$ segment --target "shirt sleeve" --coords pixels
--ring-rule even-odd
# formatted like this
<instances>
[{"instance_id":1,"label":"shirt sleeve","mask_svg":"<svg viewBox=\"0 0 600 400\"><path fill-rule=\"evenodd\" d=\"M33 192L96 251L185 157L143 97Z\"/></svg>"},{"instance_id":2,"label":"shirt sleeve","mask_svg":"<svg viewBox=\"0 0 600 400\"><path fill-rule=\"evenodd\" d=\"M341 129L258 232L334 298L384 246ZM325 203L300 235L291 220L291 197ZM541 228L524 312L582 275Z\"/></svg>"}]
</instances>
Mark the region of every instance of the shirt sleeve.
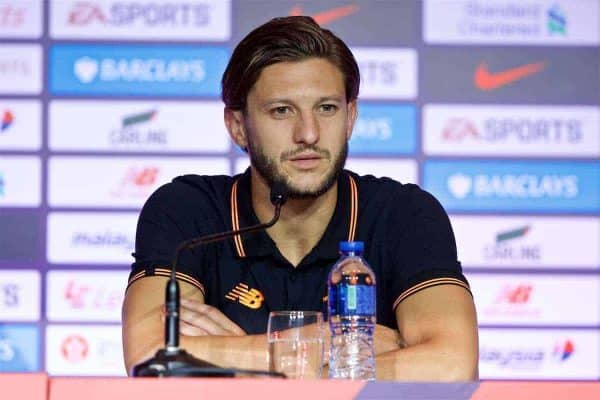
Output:
<instances>
[{"instance_id":1,"label":"shirt sleeve","mask_svg":"<svg viewBox=\"0 0 600 400\"><path fill-rule=\"evenodd\" d=\"M163 186L153 193L142 208L138 221L136 235L135 252L132 254L135 260L132 266L127 288L136 280L149 276L170 276L171 268L177 246L185 240L198 236L203 234L197 228L198 224L194 214L190 213L192 205L191 199L185 192L185 188L180 184L173 182ZM201 251L187 250L181 253L176 270L177 279L194 285L205 294L201 265L203 265Z\"/></svg>"},{"instance_id":2,"label":"shirt sleeve","mask_svg":"<svg viewBox=\"0 0 600 400\"><path fill-rule=\"evenodd\" d=\"M402 203L406 204L405 212L402 219L406 227L398 237L399 243L395 246L396 252L392 257L397 260L393 265L392 276L393 310L405 299L411 295L423 289L437 285L450 284L461 286L470 292L468 283L462 272L461 264L457 259L457 252L455 239L449 219L444 209L434 196L414 185L405 185L407 190Z\"/></svg>"}]
</instances>

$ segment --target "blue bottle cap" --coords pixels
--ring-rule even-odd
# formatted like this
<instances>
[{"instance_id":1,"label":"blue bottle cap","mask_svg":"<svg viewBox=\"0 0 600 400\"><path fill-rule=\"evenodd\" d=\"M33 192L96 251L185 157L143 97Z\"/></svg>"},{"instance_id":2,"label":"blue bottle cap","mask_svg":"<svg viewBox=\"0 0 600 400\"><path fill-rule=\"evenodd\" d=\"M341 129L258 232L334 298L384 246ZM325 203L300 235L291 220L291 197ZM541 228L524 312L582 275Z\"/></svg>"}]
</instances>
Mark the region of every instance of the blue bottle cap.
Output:
<instances>
[{"instance_id":1,"label":"blue bottle cap","mask_svg":"<svg viewBox=\"0 0 600 400\"><path fill-rule=\"evenodd\" d=\"M344 241L339 243L339 250L342 252L363 252L364 250L364 242L360 241Z\"/></svg>"}]
</instances>

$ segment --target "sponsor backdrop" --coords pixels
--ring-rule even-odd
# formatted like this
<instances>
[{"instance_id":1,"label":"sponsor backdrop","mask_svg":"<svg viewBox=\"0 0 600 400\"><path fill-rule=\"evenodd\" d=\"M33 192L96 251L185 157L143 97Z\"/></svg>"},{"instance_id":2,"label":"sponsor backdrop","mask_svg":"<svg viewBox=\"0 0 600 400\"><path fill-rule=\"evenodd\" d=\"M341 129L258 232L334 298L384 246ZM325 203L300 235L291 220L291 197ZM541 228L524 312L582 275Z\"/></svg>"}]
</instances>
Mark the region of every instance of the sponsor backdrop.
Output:
<instances>
[{"instance_id":1,"label":"sponsor backdrop","mask_svg":"<svg viewBox=\"0 0 600 400\"><path fill-rule=\"evenodd\" d=\"M234 174L247 168L247 157L230 143L222 123L219 80L233 47L250 29L275 16L308 14L346 40L354 51L362 72L360 114L350 146L349 169L419 184L440 199L453 221L461 260L475 296L481 332L480 373L484 379L600 379L600 0L343 0L321 1L281 0L0 0L0 371L46 371L53 375L124 375L120 333L120 310L134 242L137 215L146 198L160 185L183 173Z\"/></svg>"}]
</instances>

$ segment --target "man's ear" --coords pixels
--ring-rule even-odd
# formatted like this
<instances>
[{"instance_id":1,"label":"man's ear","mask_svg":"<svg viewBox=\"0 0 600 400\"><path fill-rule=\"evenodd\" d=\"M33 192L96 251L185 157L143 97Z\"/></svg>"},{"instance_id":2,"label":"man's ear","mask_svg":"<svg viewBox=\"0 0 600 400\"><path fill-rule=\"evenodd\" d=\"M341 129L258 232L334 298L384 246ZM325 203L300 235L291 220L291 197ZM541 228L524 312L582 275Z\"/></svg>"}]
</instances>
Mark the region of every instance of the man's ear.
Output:
<instances>
[{"instance_id":1,"label":"man's ear","mask_svg":"<svg viewBox=\"0 0 600 400\"><path fill-rule=\"evenodd\" d=\"M244 123L244 118L242 110L235 110L225 107L224 112L224 121L227 129L232 140L241 148L246 152L248 147L248 142L245 128Z\"/></svg>"},{"instance_id":2,"label":"man's ear","mask_svg":"<svg viewBox=\"0 0 600 400\"><path fill-rule=\"evenodd\" d=\"M355 100L350 101L347 106L348 110L348 112L347 119L348 117L347 126L347 130L346 135L348 140L351 138L353 130L356 120L358 116L358 106L356 98Z\"/></svg>"}]
</instances>

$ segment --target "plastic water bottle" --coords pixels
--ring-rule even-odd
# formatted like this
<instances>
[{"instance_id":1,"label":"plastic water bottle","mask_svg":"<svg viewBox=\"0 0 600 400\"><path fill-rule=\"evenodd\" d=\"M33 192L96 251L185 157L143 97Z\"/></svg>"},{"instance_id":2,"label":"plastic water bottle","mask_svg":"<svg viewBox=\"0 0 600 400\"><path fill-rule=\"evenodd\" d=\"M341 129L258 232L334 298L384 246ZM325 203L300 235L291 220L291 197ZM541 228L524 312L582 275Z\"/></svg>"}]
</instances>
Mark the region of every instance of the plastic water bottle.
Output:
<instances>
[{"instance_id":1,"label":"plastic water bottle","mask_svg":"<svg viewBox=\"0 0 600 400\"><path fill-rule=\"evenodd\" d=\"M331 331L331 341L329 365L329 377L336 379L350 379L375 380L375 369L373 337L376 320L376 285L375 276L369 265L362 257L364 246L363 242L340 242L341 257L331 270L328 280L328 318Z\"/></svg>"}]
</instances>

